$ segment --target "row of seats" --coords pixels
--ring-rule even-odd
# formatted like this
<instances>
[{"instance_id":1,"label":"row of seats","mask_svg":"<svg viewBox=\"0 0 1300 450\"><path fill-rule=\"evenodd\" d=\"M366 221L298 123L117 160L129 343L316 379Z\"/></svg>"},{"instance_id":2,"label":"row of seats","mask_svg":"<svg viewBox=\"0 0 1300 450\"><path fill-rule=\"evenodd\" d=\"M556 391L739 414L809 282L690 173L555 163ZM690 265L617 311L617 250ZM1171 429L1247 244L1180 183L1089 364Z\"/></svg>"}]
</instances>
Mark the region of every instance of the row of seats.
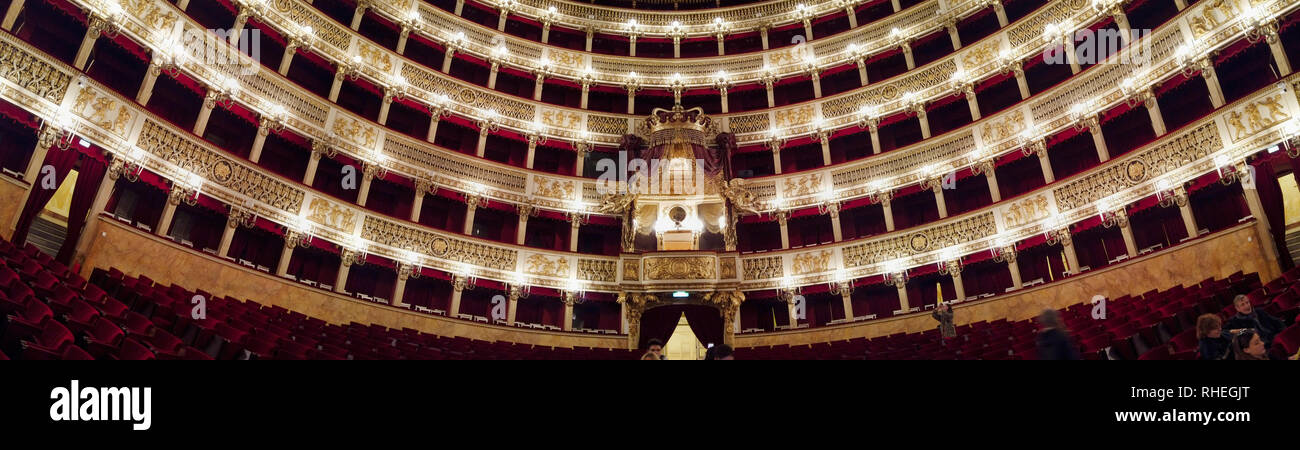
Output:
<instances>
[{"instance_id":1,"label":"row of seats","mask_svg":"<svg viewBox=\"0 0 1300 450\"><path fill-rule=\"evenodd\" d=\"M6 319L0 329L0 359L52 360L57 359L107 359L134 360L165 359L523 359L564 360L635 359L635 352L621 349L559 348L434 335L407 328L398 330L372 324L333 324L284 308L215 295L201 290L191 291L175 284L167 286L154 282L146 276L131 277L114 268L94 270L89 282L29 244L20 249L5 241L0 241L0 255L6 263L0 267L0 312ZM199 316L191 300L196 294L205 297L205 313Z\"/></svg>"},{"instance_id":2,"label":"row of seats","mask_svg":"<svg viewBox=\"0 0 1300 450\"><path fill-rule=\"evenodd\" d=\"M1203 314L1216 314L1225 319L1235 314L1232 300L1238 295L1246 295L1256 307L1292 325L1275 338L1270 351L1280 358L1300 352L1300 325L1293 324L1300 311L1300 267L1263 286L1257 274L1236 273L1225 279L1207 279L1191 287L1175 286L1164 291L1153 290L1134 296L1127 295L1106 301L1104 313L1090 300L1058 311L1085 359L1139 360L1196 359L1198 344L1195 327L1197 317ZM914 360L945 359L1035 360L1037 325L1033 319L1014 321L1002 320L975 322L957 327L957 337L944 341L936 329L915 333L901 333L875 338L861 338L808 345L781 345L738 349L737 357L743 359L906 359Z\"/></svg>"}]
</instances>

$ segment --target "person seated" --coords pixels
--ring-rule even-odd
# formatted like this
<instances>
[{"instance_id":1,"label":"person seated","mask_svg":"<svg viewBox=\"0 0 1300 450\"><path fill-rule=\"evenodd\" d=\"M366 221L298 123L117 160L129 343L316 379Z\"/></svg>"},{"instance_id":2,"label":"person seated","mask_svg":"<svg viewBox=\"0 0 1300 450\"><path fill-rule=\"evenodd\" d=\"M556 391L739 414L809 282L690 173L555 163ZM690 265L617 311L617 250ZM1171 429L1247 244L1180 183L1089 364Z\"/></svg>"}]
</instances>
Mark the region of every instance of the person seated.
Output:
<instances>
[{"instance_id":1,"label":"person seated","mask_svg":"<svg viewBox=\"0 0 1300 450\"><path fill-rule=\"evenodd\" d=\"M1270 353L1266 350L1264 343L1259 334L1252 330L1246 330L1237 335L1233 340L1234 348L1233 348L1235 360L1269 360L1274 359Z\"/></svg>"},{"instance_id":2,"label":"person seated","mask_svg":"<svg viewBox=\"0 0 1300 450\"><path fill-rule=\"evenodd\" d=\"M1283 321L1270 315L1264 311L1255 309L1248 298L1244 295L1239 295L1234 298L1234 306L1238 313L1223 323L1223 328L1228 330L1255 329L1267 348L1270 345L1274 337L1284 329L1285 325Z\"/></svg>"},{"instance_id":3,"label":"person seated","mask_svg":"<svg viewBox=\"0 0 1300 450\"><path fill-rule=\"evenodd\" d=\"M1205 360L1217 360L1232 359L1233 355L1231 351L1231 335L1225 336L1222 329L1222 321L1216 314L1204 314L1197 318L1197 335L1199 342L1198 353L1198 359Z\"/></svg>"}]
</instances>

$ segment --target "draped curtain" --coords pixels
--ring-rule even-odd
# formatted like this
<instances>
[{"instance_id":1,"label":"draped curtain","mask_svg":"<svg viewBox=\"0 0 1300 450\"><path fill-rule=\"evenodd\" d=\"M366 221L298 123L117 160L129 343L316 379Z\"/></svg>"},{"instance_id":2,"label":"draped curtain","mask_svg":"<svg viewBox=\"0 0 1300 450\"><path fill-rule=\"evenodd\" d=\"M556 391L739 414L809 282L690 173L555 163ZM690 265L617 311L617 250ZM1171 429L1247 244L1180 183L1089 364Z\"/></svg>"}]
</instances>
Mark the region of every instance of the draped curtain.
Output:
<instances>
[{"instance_id":1,"label":"draped curtain","mask_svg":"<svg viewBox=\"0 0 1300 450\"><path fill-rule=\"evenodd\" d=\"M54 195L58 187L70 172L81 153L73 150L60 150L56 148L48 151L41 167L52 166L54 171L55 188L42 188L42 181L46 175L38 171L36 179L28 180L31 184L30 193L20 215L11 241L18 246L25 244L31 225L47 203Z\"/></svg>"},{"instance_id":2,"label":"draped curtain","mask_svg":"<svg viewBox=\"0 0 1300 450\"><path fill-rule=\"evenodd\" d=\"M1261 204L1267 219L1283 271L1291 269L1295 265L1286 246L1284 209L1282 193L1275 171L1270 161L1274 158L1266 158L1255 163L1255 178ZM1276 155L1285 155L1280 152Z\"/></svg>"},{"instance_id":3,"label":"draped curtain","mask_svg":"<svg viewBox=\"0 0 1300 450\"><path fill-rule=\"evenodd\" d=\"M719 310L713 307L698 305L682 305L682 310L695 337L706 347L711 344L718 345L723 344L723 321Z\"/></svg>"},{"instance_id":4,"label":"draped curtain","mask_svg":"<svg viewBox=\"0 0 1300 450\"><path fill-rule=\"evenodd\" d=\"M98 158L86 154L82 161L76 185L71 198L66 236L56 258L60 263L71 264L80 235L86 223L88 213L95 198L98 194L99 186L106 172L106 164Z\"/></svg>"}]
</instances>

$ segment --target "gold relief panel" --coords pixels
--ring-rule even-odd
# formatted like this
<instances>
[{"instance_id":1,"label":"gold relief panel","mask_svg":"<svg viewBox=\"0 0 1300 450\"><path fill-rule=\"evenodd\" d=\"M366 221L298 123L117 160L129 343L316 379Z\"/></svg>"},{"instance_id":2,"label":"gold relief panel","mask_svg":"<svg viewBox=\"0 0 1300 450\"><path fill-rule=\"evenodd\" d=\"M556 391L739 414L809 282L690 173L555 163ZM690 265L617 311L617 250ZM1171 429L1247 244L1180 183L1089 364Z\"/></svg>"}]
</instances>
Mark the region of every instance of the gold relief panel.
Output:
<instances>
[{"instance_id":1,"label":"gold relief panel","mask_svg":"<svg viewBox=\"0 0 1300 450\"><path fill-rule=\"evenodd\" d=\"M715 258L704 256L694 257L651 257L645 258L646 274L646 280L709 280L714 279L716 274L715 265Z\"/></svg>"},{"instance_id":2,"label":"gold relief panel","mask_svg":"<svg viewBox=\"0 0 1300 450\"><path fill-rule=\"evenodd\" d=\"M531 254L525 261L524 272L529 274L549 277L562 278L568 278L569 272L569 263L566 257L560 256L553 258L549 258L542 254Z\"/></svg>"},{"instance_id":3,"label":"gold relief panel","mask_svg":"<svg viewBox=\"0 0 1300 450\"><path fill-rule=\"evenodd\" d=\"M768 63L774 67L792 64L802 64L805 58L810 52L811 45L796 45L783 50L767 54Z\"/></svg>"},{"instance_id":4,"label":"gold relief panel","mask_svg":"<svg viewBox=\"0 0 1300 450\"><path fill-rule=\"evenodd\" d=\"M806 105L801 107L778 111L773 114L775 119L775 126L778 128L789 128L808 124L812 123L816 111L814 105Z\"/></svg>"},{"instance_id":5,"label":"gold relief panel","mask_svg":"<svg viewBox=\"0 0 1300 450\"><path fill-rule=\"evenodd\" d=\"M1267 96L1238 108L1228 114L1225 119L1229 126L1228 129L1233 143L1249 136L1264 130L1291 118L1282 102L1282 93Z\"/></svg>"},{"instance_id":6,"label":"gold relief panel","mask_svg":"<svg viewBox=\"0 0 1300 450\"><path fill-rule=\"evenodd\" d=\"M113 96L99 93L88 87L82 89L78 94L70 111L87 120L96 126L122 137L127 135L129 124L134 116L128 106L116 100Z\"/></svg>"},{"instance_id":7,"label":"gold relief panel","mask_svg":"<svg viewBox=\"0 0 1300 450\"><path fill-rule=\"evenodd\" d=\"M805 176L786 178L784 181L784 191L783 189L784 198L788 199L803 196L810 195L821 192L822 188L822 173L814 173Z\"/></svg>"},{"instance_id":8,"label":"gold relief panel","mask_svg":"<svg viewBox=\"0 0 1300 450\"><path fill-rule=\"evenodd\" d=\"M123 10L135 17L153 30L170 31L176 22L177 16L166 7L161 5L157 2L149 0L119 0L119 3Z\"/></svg>"},{"instance_id":9,"label":"gold relief panel","mask_svg":"<svg viewBox=\"0 0 1300 450\"><path fill-rule=\"evenodd\" d=\"M1026 127L1023 110L1017 109L1003 117L985 124L981 129L981 133L982 141L987 145L1006 140L1014 137L1021 133Z\"/></svg>"},{"instance_id":10,"label":"gold relief panel","mask_svg":"<svg viewBox=\"0 0 1300 450\"><path fill-rule=\"evenodd\" d=\"M824 272L829 270L833 251L829 250L821 250L796 254L792 259L792 264L791 269L792 275L801 275Z\"/></svg>"},{"instance_id":11,"label":"gold relief panel","mask_svg":"<svg viewBox=\"0 0 1300 450\"><path fill-rule=\"evenodd\" d=\"M571 52L547 48L548 52L547 56L550 62L559 66L575 70L582 70L586 66L582 54Z\"/></svg>"},{"instance_id":12,"label":"gold relief panel","mask_svg":"<svg viewBox=\"0 0 1300 450\"><path fill-rule=\"evenodd\" d=\"M640 265L639 260L631 259L623 259L623 280L628 281L640 281L639 270Z\"/></svg>"},{"instance_id":13,"label":"gold relief panel","mask_svg":"<svg viewBox=\"0 0 1300 450\"><path fill-rule=\"evenodd\" d=\"M780 278L784 276L784 272L782 258L778 256L771 257L749 258L742 260L744 280L756 280Z\"/></svg>"},{"instance_id":14,"label":"gold relief panel","mask_svg":"<svg viewBox=\"0 0 1300 450\"><path fill-rule=\"evenodd\" d=\"M350 233L356 228L358 213L353 209L341 206L320 197L315 197L310 200L306 217L313 222L338 230L345 233Z\"/></svg>"},{"instance_id":15,"label":"gold relief panel","mask_svg":"<svg viewBox=\"0 0 1300 450\"><path fill-rule=\"evenodd\" d=\"M583 117L576 113L569 111L545 109L540 112L540 122L547 126L564 130L578 130L582 128L581 126Z\"/></svg>"},{"instance_id":16,"label":"gold relief panel","mask_svg":"<svg viewBox=\"0 0 1300 450\"><path fill-rule=\"evenodd\" d=\"M575 189L573 181L548 180L537 175L533 175L534 189L534 195L549 198L565 200L569 200L573 199Z\"/></svg>"},{"instance_id":17,"label":"gold relief panel","mask_svg":"<svg viewBox=\"0 0 1300 450\"><path fill-rule=\"evenodd\" d=\"M998 215L1005 229L1011 229L1030 224L1047 219L1053 215L1047 193L1040 193L999 208Z\"/></svg>"},{"instance_id":18,"label":"gold relief panel","mask_svg":"<svg viewBox=\"0 0 1300 450\"><path fill-rule=\"evenodd\" d=\"M391 71L393 67L393 63L387 50L383 49L367 44L360 44L358 50L359 54L364 62L370 64L375 69L382 72L387 73Z\"/></svg>"},{"instance_id":19,"label":"gold relief panel","mask_svg":"<svg viewBox=\"0 0 1300 450\"><path fill-rule=\"evenodd\" d=\"M719 259L720 270L719 273L719 279L733 279L737 277L736 268L736 258L732 257L723 257Z\"/></svg>"},{"instance_id":20,"label":"gold relief panel","mask_svg":"<svg viewBox=\"0 0 1300 450\"><path fill-rule=\"evenodd\" d=\"M1189 24L1194 36L1200 38L1237 16L1238 11L1232 0L1211 0L1200 5L1200 10L1191 14Z\"/></svg>"},{"instance_id":21,"label":"gold relief panel","mask_svg":"<svg viewBox=\"0 0 1300 450\"><path fill-rule=\"evenodd\" d=\"M331 131L338 136L353 142L365 149L375 149L377 144L378 134L374 128L362 123L363 122L341 115L336 115Z\"/></svg>"},{"instance_id":22,"label":"gold relief panel","mask_svg":"<svg viewBox=\"0 0 1300 450\"><path fill-rule=\"evenodd\" d=\"M992 39L987 42L976 46L962 56L963 65L968 71L972 71L976 68L994 60L999 51L1000 41L996 39Z\"/></svg>"},{"instance_id":23,"label":"gold relief panel","mask_svg":"<svg viewBox=\"0 0 1300 450\"><path fill-rule=\"evenodd\" d=\"M616 273L617 261L609 260L578 259L578 278L582 280L600 282L616 282Z\"/></svg>"}]
</instances>

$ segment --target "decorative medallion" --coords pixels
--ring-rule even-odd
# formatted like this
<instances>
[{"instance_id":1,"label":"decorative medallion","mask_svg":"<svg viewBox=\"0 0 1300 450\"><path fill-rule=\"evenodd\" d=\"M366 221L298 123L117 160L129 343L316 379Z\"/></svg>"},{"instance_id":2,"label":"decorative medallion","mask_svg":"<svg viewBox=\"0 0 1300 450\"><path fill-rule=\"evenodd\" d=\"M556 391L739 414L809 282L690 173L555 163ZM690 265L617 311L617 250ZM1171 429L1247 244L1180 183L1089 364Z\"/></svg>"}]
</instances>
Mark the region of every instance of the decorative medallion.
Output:
<instances>
[{"instance_id":1,"label":"decorative medallion","mask_svg":"<svg viewBox=\"0 0 1300 450\"><path fill-rule=\"evenodd\" d=\"M444 257L446 254L449 247L449 242L445 238L437 237L432 240L429 245L433 255L437 257Z\"/></svg>"},{"instance_id":2,"label":"decorative medallion","mask_svg":"<svg viewBox=\"0 0 1300 450\"><path fill-rule=\"evenodd\" d=\"M1125 174L1131 184L1136 184L1141 182L1147 178L1147 165L1142 159L1135 159L1125 164Z\"/></svg>"},{"instance_id":3,"label":"decorative medallion","mask_svg":"<svg viewBox=\"0 0 1300 450\"><path fill-rule=\"evenodd\" d=\"M466 106L470 106L471 107L476 106L477 101L477 97L475 91L469 88L462 88L459 94L459 101Z\"/></svg>"},{"instance_id":4,"label":"decorative medallion","mask_svg":"<svg viewBox=\"0 0 1300 450\"><path fill-rule=\"evenodd\" d=\"M928 247L930 240L927 234L923 232L912 235L909 239L909 248L915 253L919 253L925 251Z\"/></svg>"},{"instance_id":5,"label":"decorative medallion","mask_svg":"<svg viewBox=\"0 0 1300 450\"><path fill-rule=\"evenodd\" d=\"M225 160L218 160L213 165L211 169L211 174L212 180L222 185L226 185L232 178L234 170L230 162Z\"/></svg>"}]
</instances>

